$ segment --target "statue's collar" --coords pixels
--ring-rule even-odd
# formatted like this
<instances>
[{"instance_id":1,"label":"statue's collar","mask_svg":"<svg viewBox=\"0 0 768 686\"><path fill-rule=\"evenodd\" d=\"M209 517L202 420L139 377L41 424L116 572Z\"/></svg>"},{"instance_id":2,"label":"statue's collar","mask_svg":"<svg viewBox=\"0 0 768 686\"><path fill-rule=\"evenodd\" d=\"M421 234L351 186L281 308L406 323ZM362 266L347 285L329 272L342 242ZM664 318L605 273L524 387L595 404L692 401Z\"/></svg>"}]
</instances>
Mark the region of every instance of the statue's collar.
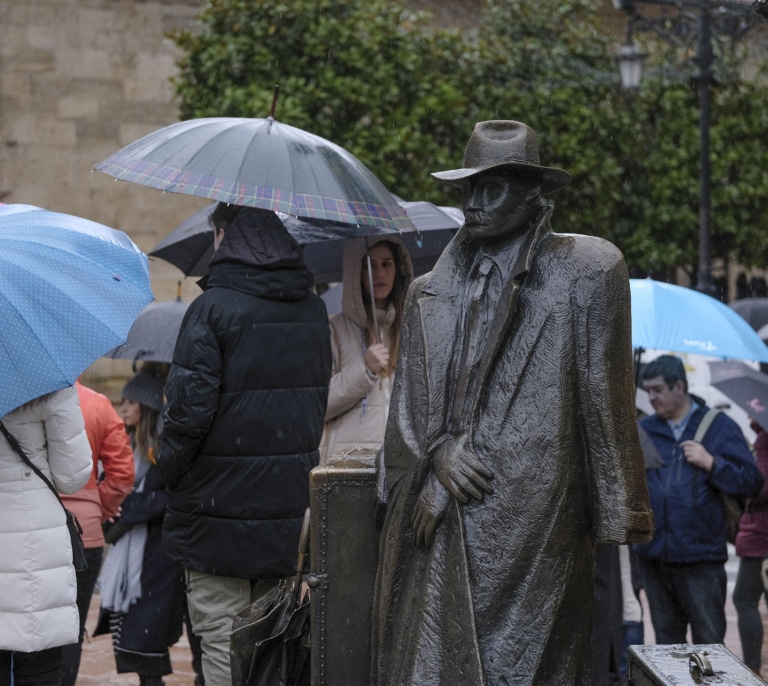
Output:
<instances>
[{"instance_id":1,"label":"statue's collar","mask_svg":"<svg viewBox=\"0 0 768 686\"><path fill-rule=\"evenodd\" d=\"M509 277L517 279L529 271L538 245L543 237L551 231L550 219L554 206L551 202L543 205L541 211L524 235L519 250L514 253L508 251L511 243L521 237L487 245L471 239L463 227L437 262L429 280L423 287L423 293L431 295L438 295L455 291L458 284L463 289L463 283L457 284L457 276L471 274L472 265L484 256L488 256L494 261L505 276L504 281ZM511 255L509 264L504 257Z\"/></svg>"}]
</instances>

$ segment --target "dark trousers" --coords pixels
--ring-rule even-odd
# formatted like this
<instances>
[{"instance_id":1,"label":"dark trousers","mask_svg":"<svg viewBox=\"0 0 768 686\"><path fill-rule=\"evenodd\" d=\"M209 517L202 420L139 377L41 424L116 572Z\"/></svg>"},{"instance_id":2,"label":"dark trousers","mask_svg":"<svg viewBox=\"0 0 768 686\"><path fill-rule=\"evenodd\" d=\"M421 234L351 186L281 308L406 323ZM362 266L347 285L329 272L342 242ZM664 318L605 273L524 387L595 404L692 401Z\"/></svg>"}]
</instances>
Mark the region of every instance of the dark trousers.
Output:
<instances>
[{"instance_id":1,"label":"dark trousers","mask_svg":"<svg viewBox=\"0 0 768 686\"><path fill-rule=\"evenodd\" d=\"M686 643L687 627L690 623L693 644L723 644L726 629L725 608L727 578L723 562L705 562L686 564L669 564L641 559L642 578L649 606L657 644L677 644Z\"/></svg>"},{"instance_id":2,"label":"dark trousers","mask_svg":"<svg viewBox=\"0 0 768 686\"><path fill-rule=\"evenodd\" d=\"M59 686L61 682L61 647L47 649L30 653L6 651L0 651L0 686L10 686L12 676L14 686Z\"/></svg>"},{"instance_id":3,"label":"dark trousers","mask_svg":"<svg viewBox=\"0 0 768 686\"><path fill-rule=\"evenodd\" d=\"M79 613L80 625L79 639L78 643L62 647L62 673L61 686L75 686L80 664L86 621L92 596L101 566L103 554L103 547L96 548L86 548L85 553L89 568L81 572L77 572L77 605Z\"/></svg>"},{"instance_id":4,"label":"dark trousers","mask_svg":"<svg viewBox=\"0 0 768 686\"><path fill-rule=\"evenodd\" d=\"M733 596L733 600L738 616L738 627L742 649L744 663L758 674L761 666L761 655L763 639L763 625L758 606L761 598L765 594L761 576L762 558L741 558ZM768 594L765 599L768 603Z\"/></svg>"}]
</instances>

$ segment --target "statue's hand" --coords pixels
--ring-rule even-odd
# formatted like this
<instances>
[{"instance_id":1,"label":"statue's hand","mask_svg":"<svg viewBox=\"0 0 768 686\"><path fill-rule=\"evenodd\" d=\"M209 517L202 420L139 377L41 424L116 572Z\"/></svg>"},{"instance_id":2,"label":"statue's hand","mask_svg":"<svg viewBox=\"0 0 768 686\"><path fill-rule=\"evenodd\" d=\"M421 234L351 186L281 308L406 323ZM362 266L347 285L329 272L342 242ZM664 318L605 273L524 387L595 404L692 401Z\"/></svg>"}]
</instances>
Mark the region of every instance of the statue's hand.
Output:
<instances>
[{"instance_id":1,"label":"statue's hand","mask_svg":"<svg viewBox=\"0 0 768 686\"><path fill-rule=\"evenodd\" d=\"M412 524L414 532L414 544L419 547L427 547L431 544L437 529L451 501L451 496L434 475L430 474L417 500L412 517Z\"/></svg>"},{"instance_id":2,"label":"statue's hand","mask_svg":"<svg viewBox=\"0 0 768 686\"><path fill-rule=\"evenodd\" d=\"M486 493L492 493L493 489L490 482L493 477L492 471L475 455L468 449L464 435L457 440L448 441L437 449L432 458L432 468L438 479L453 497L464 505L472 498L481 501Z\"/></svg>"}]
</instances>

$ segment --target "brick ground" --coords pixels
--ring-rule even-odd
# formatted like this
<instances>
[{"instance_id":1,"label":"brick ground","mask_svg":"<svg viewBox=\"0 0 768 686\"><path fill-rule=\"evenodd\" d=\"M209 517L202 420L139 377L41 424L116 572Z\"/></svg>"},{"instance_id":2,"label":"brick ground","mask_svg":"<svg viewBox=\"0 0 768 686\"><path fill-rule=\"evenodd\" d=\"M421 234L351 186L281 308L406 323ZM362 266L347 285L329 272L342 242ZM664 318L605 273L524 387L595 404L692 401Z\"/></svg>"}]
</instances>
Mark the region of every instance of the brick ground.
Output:
<instances>
[{"instance_id":1,"label":"brick ground","mask_svg":"<svg viewBox=\"0 0 768 686\"><path fill-rule=\"evenodd\" d=\"M84 644L81 665L77 682L77 686L136 686L139 682L137 674L116 674L112 648L111 635L102 635L94 638L87 637ZM171 650L171 655L174 673L163 678L167 686L193 686L195 675L191 665L191 654L186 632ZM86 627L89 633L95 628L98 619L100 600L98 595L94 594Z\"/></svg>"},{"instance_id":2,"label":"brick ground","mask_svg":"<svg viewBox=\"0 0 768 686\"><path fill-rule=\"evenodd\" d=\"M134 686L138 684L138 677L134 674L116 675L110 635L86 639L78 682L78 686ZM186 633L171 651L174 673L164 678L167 686L192 686L195 676L191 666L191 655ZM736 612L731 600L732 593L738 567L738 558L732 556L726 566L728 577L728 597L726 605L727 626L725 646L740 658L741 648L738 634ZM91 607L87 627L90 632L96 624L99 607L99 597L95 594ZM649 611L645 605L645 642L652 645L654 639L653 630L649 619ZM765 644L768 644L768 611L763 605L762 612L765 631ZM763 675L768 674L768 649L763 649Z\"/></svg>"}]
</instances>

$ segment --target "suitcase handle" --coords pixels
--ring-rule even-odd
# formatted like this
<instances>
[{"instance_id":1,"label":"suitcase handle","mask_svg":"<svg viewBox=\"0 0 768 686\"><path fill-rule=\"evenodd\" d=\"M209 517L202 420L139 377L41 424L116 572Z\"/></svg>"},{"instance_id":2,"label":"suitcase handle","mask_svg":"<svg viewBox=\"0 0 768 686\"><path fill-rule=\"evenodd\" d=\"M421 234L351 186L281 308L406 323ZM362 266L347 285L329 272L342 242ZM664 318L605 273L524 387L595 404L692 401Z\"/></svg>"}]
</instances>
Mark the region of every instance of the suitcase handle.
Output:
<instances>
[{"instance_id":1,"label":"suitcase handle","mask_svg":"<svg viewBox=\"0 0 768 686\"><path fill-rule=\"evenodd\" d=\"M700 652L693 652L689 654L689 668L692 670L697 669L702 676L714 676L715 674L706 651Z\"/></svg>"}]
</instances>

